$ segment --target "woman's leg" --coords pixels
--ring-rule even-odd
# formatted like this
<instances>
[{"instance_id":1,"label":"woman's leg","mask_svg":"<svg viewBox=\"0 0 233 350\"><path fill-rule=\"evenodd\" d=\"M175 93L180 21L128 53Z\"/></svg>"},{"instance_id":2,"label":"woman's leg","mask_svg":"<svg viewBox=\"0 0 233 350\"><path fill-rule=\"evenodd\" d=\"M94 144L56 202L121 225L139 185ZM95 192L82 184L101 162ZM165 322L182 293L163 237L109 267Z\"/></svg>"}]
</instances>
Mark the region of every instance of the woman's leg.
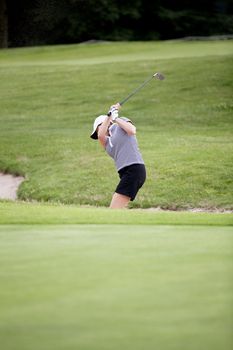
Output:
<instances>
[{"instance_id":1,"label":"woman's leg","mask_svg":"<svg viewBox=\"0 0 233 350\"><path fill-rule=\"evenodd\" d=\"M117 193L114 193L110 206L110 208L115 209L117 209L126 208L130 200L130 197Z\"/></svg>"}]
</instances>

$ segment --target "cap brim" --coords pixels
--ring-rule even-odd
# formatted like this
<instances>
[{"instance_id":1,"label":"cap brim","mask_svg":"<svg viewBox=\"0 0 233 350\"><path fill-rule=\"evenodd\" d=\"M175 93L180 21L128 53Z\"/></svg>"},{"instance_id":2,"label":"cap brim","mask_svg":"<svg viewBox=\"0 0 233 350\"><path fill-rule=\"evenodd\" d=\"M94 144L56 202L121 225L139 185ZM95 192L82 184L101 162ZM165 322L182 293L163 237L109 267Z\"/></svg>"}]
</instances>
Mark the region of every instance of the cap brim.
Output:
<instances>
[{"instance_id":1,"label":"cap brim","mask_svg":"<svg viewBox=\"0 0 233 350\"><path fill-rule=\"evenodd\" d=\"M96 130L95 132L90 135L91 138L95 140L99 139L98 138L98 135Z\"/></svg>"}]
</instances>

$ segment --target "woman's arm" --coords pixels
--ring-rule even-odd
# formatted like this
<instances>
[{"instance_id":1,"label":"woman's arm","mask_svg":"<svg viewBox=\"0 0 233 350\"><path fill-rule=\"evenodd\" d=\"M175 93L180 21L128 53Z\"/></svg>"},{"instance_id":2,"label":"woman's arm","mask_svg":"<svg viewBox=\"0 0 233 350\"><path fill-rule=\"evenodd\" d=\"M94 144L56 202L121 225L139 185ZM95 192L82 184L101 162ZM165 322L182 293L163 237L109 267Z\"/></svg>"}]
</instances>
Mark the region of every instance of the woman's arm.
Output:
<instances>
[{"instance_id":1,"label":"woman's arm","mask_svg":"<svg viewBox=\"0 0 233 350\"><path fill-rule=\"evenodd\" d=\"M97 130L98 138L99 141L104 148L105 148L107 135L108 131L108 128L112 120L112 118L107 116L106 117L106 118L103 123L99 126Z\"/></svg>"},{"instance_id":2,"label":"woman's arm","mask_svg":"<svg viewBox=\"0 0 233 350\"><path fill-rule=\"evenodd\" d=\"M113 119L126 133L130 136L135 135L136 133L136 127L130 122L128 122L124 120L119 118L117 113L117 117L114 119L113 117ZM114 104L116 105L111 106L111 108L113 107L119 110L121 107L120 103Z\"/></svg>"},{"instance_id":3,"label":"woman's arm","mask_svg":"<svg viewBox=\"0 0 233 350\"><path fill-rule=\"evenodd\" d=\"M120 118L118 118L114 121L130 136L135 135L136 133L136 127L130 122L124 120Z\"/></svg>"},{"instance_id":4,"label":"woman's arm","mask_svg":"<svg viewBox=\"0 0 233 350\"><path fill-rule=\"evenodd\" d=\"M98 139L101 145L105 148L106 144L107 137L108 133L108 129L110 124L113 120L130 136L135 135L136 133L136 127L130 122L124 120L118 117L118 113L117 116L114 118L111 117L113 116L106 116L106 118L102 124L97 128ZM118 110L120 109L120 104L118 103L115 105L111 106L112 109L113 107Z\"/></svg>"}]
</instances>

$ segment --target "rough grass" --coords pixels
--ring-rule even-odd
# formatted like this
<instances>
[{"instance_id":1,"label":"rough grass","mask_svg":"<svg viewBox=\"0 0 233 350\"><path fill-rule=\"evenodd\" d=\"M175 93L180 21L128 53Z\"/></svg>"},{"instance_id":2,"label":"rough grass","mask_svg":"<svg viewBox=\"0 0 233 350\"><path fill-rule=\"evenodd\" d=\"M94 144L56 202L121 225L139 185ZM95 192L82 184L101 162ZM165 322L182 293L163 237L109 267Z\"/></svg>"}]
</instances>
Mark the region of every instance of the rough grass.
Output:
<instances>
[{"instance_id":1,"label":"rough grass","mask_svg":"<svg viewBox=\"0 0 233 350\"><path fill-rule=\"evenodd\" d=\"M232 139L233 42L176 42L124 43L112 43L93 45L80 45L4 50L0 51L0 91L1 99L0 122L0 170L25 175L27 179L20 188L19 195L21 199L75 204L108 205L118 180L112 161L89 136L95 116L107 111L109 105L125 96L148 76L156 71L162 71L167 79L161 83L154 81L124 106L122 114L131 118L137 126L139 144L147 166L148 178L133 207L160 207L173 209L195 207L232 209L232 156L233 152Z\"/></svg>"}]
</instances>

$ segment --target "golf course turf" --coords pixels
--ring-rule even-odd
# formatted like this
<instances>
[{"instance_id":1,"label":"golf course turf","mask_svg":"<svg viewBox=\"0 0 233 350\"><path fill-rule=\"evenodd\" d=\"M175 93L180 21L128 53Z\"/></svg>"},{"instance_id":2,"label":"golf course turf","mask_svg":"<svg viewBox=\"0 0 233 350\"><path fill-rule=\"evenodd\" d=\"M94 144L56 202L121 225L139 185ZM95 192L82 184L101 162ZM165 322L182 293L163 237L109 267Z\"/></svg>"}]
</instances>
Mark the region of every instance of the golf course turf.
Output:
<instances>
[{"instance_id":1,"label":"golf course turf","mask_svg":"<svg viewBox=\"0 0 233 350\"><path fill-rule=\"evenodd\" d=\"M5 350L30 350L77 349L88 350L149 349L230 350L232 346L232 227L144 225L9 225L0 225L0 264L1 268L0 289L0 332L1 347Z\"/></svg>"},{"instance_id":2,"label":"golf course turf","mask_svg":"<svg viewBox=\"0 0 233 350\"><path fill-rule=\"evenodd\" d=\"M162 224L171 225L197 225L220 226L229 226L233 225L233 215L229 213L217 213L193 212L183 211L179 212L171 211L163 211L135 209L127 210L113 210L106 208L88 208L75 206L40 203L8 202L0 202L0 210L1 214L0 219L0 224L85 224L101 224L154 225Z\"/></svg>"},{"instance_id":3,"label":"golf course turf","mask_svg":"<svg viewBox=\"0 0 233 350\"><path fill-rule=\"evenodd\" d=\"M95 117L108 111L110 105L122 99L155 72L160 71L166 76L164 81L154 80L123 106L120 115L130 118L136 124L138 142L147 168L147 180L132 206L141 208L158 207L165 209L209 208L232 209L232 194L233 150L232 135L233 45L230 41L178 41L122 43L105 43L14 49L0 51L0 89L1 101L0 120L1 124L0 133L0 170L4 172L24 175L26 180L20 187L18 195L21 200L26 200L80 205L108 206L119 179L112 160L90 136Z\"/></svg>"},{"instance_id":4,"label":"golf course turf","mask_svg":"<svg viewBox=\"0 0 233 350\"><path fill-rule=\"evenodd\" d=\"M68 45L0 50L0 92L1 98L0 121L0 171L26 177L18 192L18 202L0 201L0 348L6 350L231 350L233 346L233 248L233 196L233 153L232 130L233 48L232 41L199 41L189 42L179 40L163 42L111 43ZM128 210L111 210L107 208L118 181L118 176L112 162L96 142L89 138L95 116L106 112L111 104L120 100L156 71L161 71L167 78L162 82L154 81L123 106L121 114L132 119L137 128L137 137L147 170L147 181ZM208 212L192 212L193 207Z\"/></svg>"},{"instance_id":5,"label":"golf course turf","mask_svg":"<svg viewBox=\"0 0 233 350\"><path fill-rule=\"evenodd\" d=\"M0 220L0 340L4 350L56 350L77 349L88 350L149 349L230 350L232 346L233 305L232 290L233 257L232 250L233 243L232 214L216 213L162 212L147 210L114 210L103 208L84 208L62 205L2 202L0 206L1 215Z\"/></svg>"}]
</instances>

